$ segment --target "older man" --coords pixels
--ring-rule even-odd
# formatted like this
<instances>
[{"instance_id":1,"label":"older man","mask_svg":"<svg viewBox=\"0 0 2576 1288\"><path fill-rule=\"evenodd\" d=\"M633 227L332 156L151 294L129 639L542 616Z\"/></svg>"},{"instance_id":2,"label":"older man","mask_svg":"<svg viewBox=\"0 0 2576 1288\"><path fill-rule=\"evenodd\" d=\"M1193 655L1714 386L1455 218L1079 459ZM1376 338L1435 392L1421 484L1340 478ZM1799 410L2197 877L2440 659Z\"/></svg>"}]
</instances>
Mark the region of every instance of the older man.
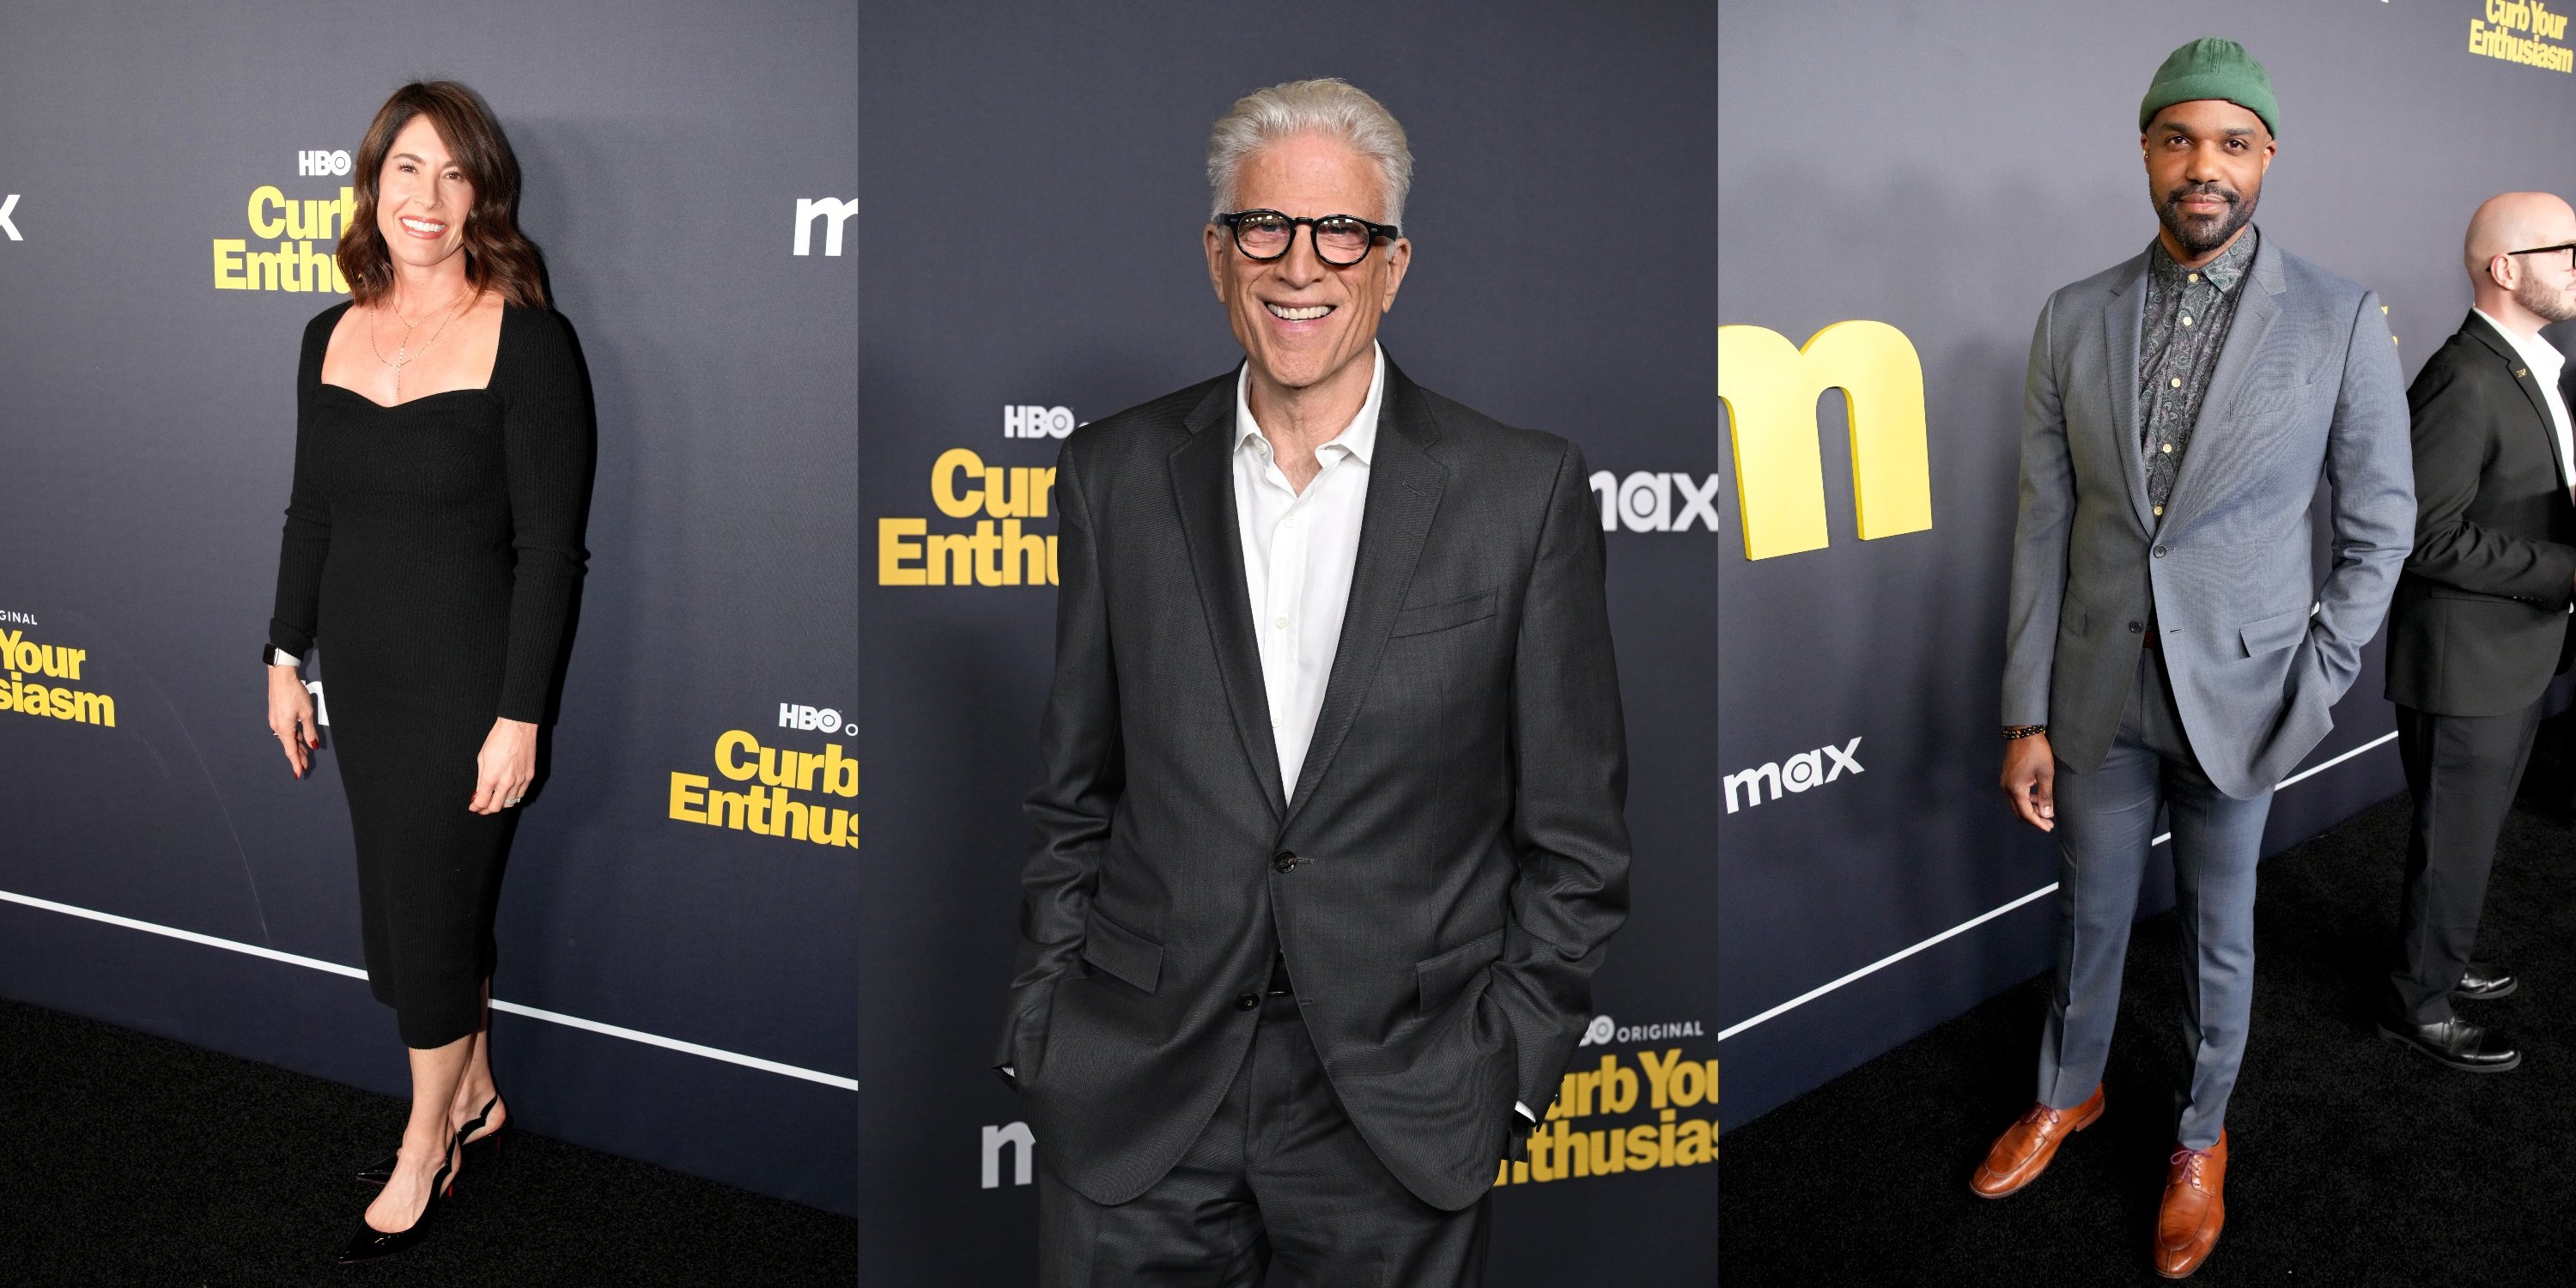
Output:
<instances>
[{"instance_id":1,"label":"older man","mask_svg":"<svg viewBox=\"0 0 2576 1288\"><path fill-rule=\"evenodd\" d=\"M995 1062L1019 1090L1039 1141L1042 1283L1259 1284L1274 1253L1305 1284L1451 1285L1480 1282L1489 1185L1556 1087L1589 1012L1589 981L1626 910L1625 746L1604 601L1600 526L1581 453L1556 436L1510 428L1413 384L1375 343L1411 259L1400 225L1412 167L1402 129L1375 99L1336 79L1281 84L1244 97L1216 126L1207 160L1215 207L1203 237L1208 276L1247 359L1238 370L1085 426L1066 441L1056 478L1062 527L1056 672L1041 734L1045 780L1027 803L1040 843L1025 869L1018 966Z\"/></svg>"},{"instance_id":2,"label":"older man","mask_svg":"<svg viewBox=\"0 0 2576 1288\"><path fill-rule=\"evenodd\" d=\"M2036 1180L2066 1136L2097 1119L2129 928L2160 809L2169 811L2193 1065L2152 1248L2155 1270L2178 1279L2202 1264L2224 1223L2225 1109L2245 1048L2251 997L2256 862L2272 790L2332 725L2330 708L2357 677L2360 649L2381 624L2414 522L2400 369L2376 296L2285 251L2250 223L2275 143L2278 109L2264 70L2236 43L2212 38L2183 45L2160 66L2139 109L2143 161L2161 230L2141 255L2053 294L2037 322L2026 382L2020 493L2003 688L2004 788L2024 820L2059 835L2061 928L2056 983L2041 1045L2037 1103L1998 1139L1971 1181L1976 1194L1999 1199ZM2311 502L2322 474L2332 489L2332 566L2320 588L2312 570Z\"/></svg>"},{"instance_id":3,"label":"older man","mask_svg":"<svg viewBox=\"0 0 2576 1288\"><path fill-rule=\"evenodd\" d=\"M2576 598L2576 513L2569 416L2560 388L2561 354L2539 335L2544 325L2576 316L2576 209L2550 193L2524 192L2495 196L2475 211L2463 247L2475 305L2456 333L2428 359L2409 392L2418 511L2415 546L2396 589L2387 662L2387 696L2397 705L2400 754L2414 806L2397 948L2379 1032L2462 1072L2499 1072L2517 1067L2522 1056L2505 1034L2454 1014L2452 998L2500 998L2518 987L2510 971L2471 960L2497 836L2512 803L2552 675L2565 668L2570 602Z\"/></svg>"}]
</instances>

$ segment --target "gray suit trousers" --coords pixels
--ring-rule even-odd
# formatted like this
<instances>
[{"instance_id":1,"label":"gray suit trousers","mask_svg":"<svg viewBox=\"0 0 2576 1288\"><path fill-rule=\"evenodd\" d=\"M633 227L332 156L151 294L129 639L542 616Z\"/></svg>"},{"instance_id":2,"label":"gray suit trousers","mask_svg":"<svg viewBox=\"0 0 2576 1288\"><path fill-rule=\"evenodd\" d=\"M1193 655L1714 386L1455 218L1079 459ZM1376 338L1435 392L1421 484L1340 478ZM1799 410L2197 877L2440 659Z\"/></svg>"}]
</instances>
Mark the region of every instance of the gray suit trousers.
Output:
<instances>
[{"instance_id":1,"label":"gray suit trousers","mask_svg":"<svg viewBox=\"0 0 2576 1288\"><path fill-rule=\"evenodd\" d=\"M2194 1052L2193 1072L2176 1136L2180 1144L2203 1150L2216 1144L2247 1041L2253 978L2253 912L2261 837L2273 792L2242 801L2225 795L2204 775L2185 735L2158 651L2145 649L2108 756L2099 767L2079 774L2060 761L2053 790L2062 869L2057 901L2062 918L2055 983L2039 1058L2038 1099L2052 1108L2070 1109L2082 1103L2100 1082L2118 1012L2124 959L2160 807L2169 813L2186 975L2186 1036Z\"/></svg>"},{"instance_id":2,"label":"gray suit trousers","mask_svg":"<svg viewBox=\"0 0 2576 1288\"><path fill-rule=\"evenodd\" d=\"M1060 1180L1039 1155L1041 1288L1259 1288L1275 1254L1300 1288L1469 1288L1482 1283L1491 1198L1451 1212L1424 1203L1381 1164L1335 1096L1292 996L1274 993L1265 1000L1250 1050L1208 1125L1172 1170L1140 1196L1116 1205L1097 1204Z\"/></svg>"}]
</instances>

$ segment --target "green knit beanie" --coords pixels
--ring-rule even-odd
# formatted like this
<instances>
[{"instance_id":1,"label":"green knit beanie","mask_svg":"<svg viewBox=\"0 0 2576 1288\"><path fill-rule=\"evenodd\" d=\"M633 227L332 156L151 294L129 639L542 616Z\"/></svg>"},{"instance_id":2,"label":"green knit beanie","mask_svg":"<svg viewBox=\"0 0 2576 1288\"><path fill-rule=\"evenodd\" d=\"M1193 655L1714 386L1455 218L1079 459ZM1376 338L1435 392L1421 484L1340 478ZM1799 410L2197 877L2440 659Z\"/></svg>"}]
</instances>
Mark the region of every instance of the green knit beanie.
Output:
<instances>
[{"instance_id":1,"label":"green knit beanie","mask_svg":"<svg viewBox=\"0 0 2576 1288\"><path fill-rule=\"evenodd\" d=\"M2174 49L2158 69L2142 103L2138 126L2143 132L2159 110L2179 102L2208 99L2226 100L2254 112L2273 135L2278 136L2277 106L2267 73L2239 43L2209 36Z\"/></svg>"}]
</instances>

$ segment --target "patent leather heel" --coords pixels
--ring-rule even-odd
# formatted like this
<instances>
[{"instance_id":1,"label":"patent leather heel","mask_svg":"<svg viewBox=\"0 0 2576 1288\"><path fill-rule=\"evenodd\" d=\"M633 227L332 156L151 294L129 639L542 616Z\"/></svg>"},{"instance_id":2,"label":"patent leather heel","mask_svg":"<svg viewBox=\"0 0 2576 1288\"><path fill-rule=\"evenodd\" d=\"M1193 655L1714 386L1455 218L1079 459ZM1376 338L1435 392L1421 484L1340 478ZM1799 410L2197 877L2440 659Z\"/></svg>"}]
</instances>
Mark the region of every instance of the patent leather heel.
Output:
<instances>
[{"instance_id":1,"label":"patent leather heel","mask_svg":"<svg viewBox=\"0 0 2576 1288\"><path fill-rule=\"evenodd\" d=\"M380 1187L388 1181L399 1160L399 1150L386 1155L355 1174L359 1183ZM457 1131L456 1142L460 1149L466 1144L466 1138L482 1128L500 1098L496 1092L485 1104L477 1116ZM497 1130L484 1140L496 1140L499 1134ZM495 1161L498 1156L496 1144L494 1151Z\"/></svg>"},{"instance_id":2,"label":"patent leather heel","mask_svg":"<svg viewBox=\"0 0 2576 1288\"><path fill-rule=\"evenodd\" d=\"M448 1155L433 1180L430 1197L413 1223L404 1230L393 1232L379 1231L366 1224L362 1215L359 1229L339 1256L339 1263L345 1265L388 1258L408 1250L424 1238L442 1201L452 1194L455 1158L452 1142Z\"/></svg>"},{"instance_id":3,"label":"patent leather heel","mask_svg":"<svg viewBox=\"0 0 2576 1288\"><path fill-rule=\"evenodd\" d=\"M460 1166L469 1152L475 1153L474 1164L479 1176L488 1177L494 1175L502 1160L510 1133L510 1121L506 1119L489 1133L477 1139L467 1139L488 1117L492 1106L487 1104L484 1113L457 1136Z\"/></svg>"},{"instance_id":4,"label":"patent leather heel","mask_svg":"<svg viewBox=\"0 0 2576 1288\"><path fill-rule=\"evenodd\" d=\"M465 1143L466 1139L482 1128L494 1108L498 1106L500 1098L496 1092L485 1103L475 1117L457 1131L456 1138L460 1145Z\"/></svg>"}]
</instances>

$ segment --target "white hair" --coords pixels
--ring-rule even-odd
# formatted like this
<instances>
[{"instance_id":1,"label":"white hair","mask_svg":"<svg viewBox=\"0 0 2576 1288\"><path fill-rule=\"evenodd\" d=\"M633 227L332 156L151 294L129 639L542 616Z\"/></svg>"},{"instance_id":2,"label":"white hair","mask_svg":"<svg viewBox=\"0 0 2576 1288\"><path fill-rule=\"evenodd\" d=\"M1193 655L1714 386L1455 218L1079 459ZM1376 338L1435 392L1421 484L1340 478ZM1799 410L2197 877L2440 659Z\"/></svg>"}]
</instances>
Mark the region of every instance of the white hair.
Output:
<instances>
[{"instance_id":1,"label":"white hair","mask_svg":"<svg viewBox=\"0 0 2576 1288\"><path fill-rule=\"evenodd\" d=\"M1256 91L1238 100L1216 124L1209 143L1207 171L1212 190L1211 217L1234 209L1238 174L1245 160L1266 146L1301 133L1321 134L1346 144L1379 170L1385 198L1379 221L1400 226L1414 166L1403 128L1376 99L1337 77L1286 82Z\"/></svg>"}]
</instances>

